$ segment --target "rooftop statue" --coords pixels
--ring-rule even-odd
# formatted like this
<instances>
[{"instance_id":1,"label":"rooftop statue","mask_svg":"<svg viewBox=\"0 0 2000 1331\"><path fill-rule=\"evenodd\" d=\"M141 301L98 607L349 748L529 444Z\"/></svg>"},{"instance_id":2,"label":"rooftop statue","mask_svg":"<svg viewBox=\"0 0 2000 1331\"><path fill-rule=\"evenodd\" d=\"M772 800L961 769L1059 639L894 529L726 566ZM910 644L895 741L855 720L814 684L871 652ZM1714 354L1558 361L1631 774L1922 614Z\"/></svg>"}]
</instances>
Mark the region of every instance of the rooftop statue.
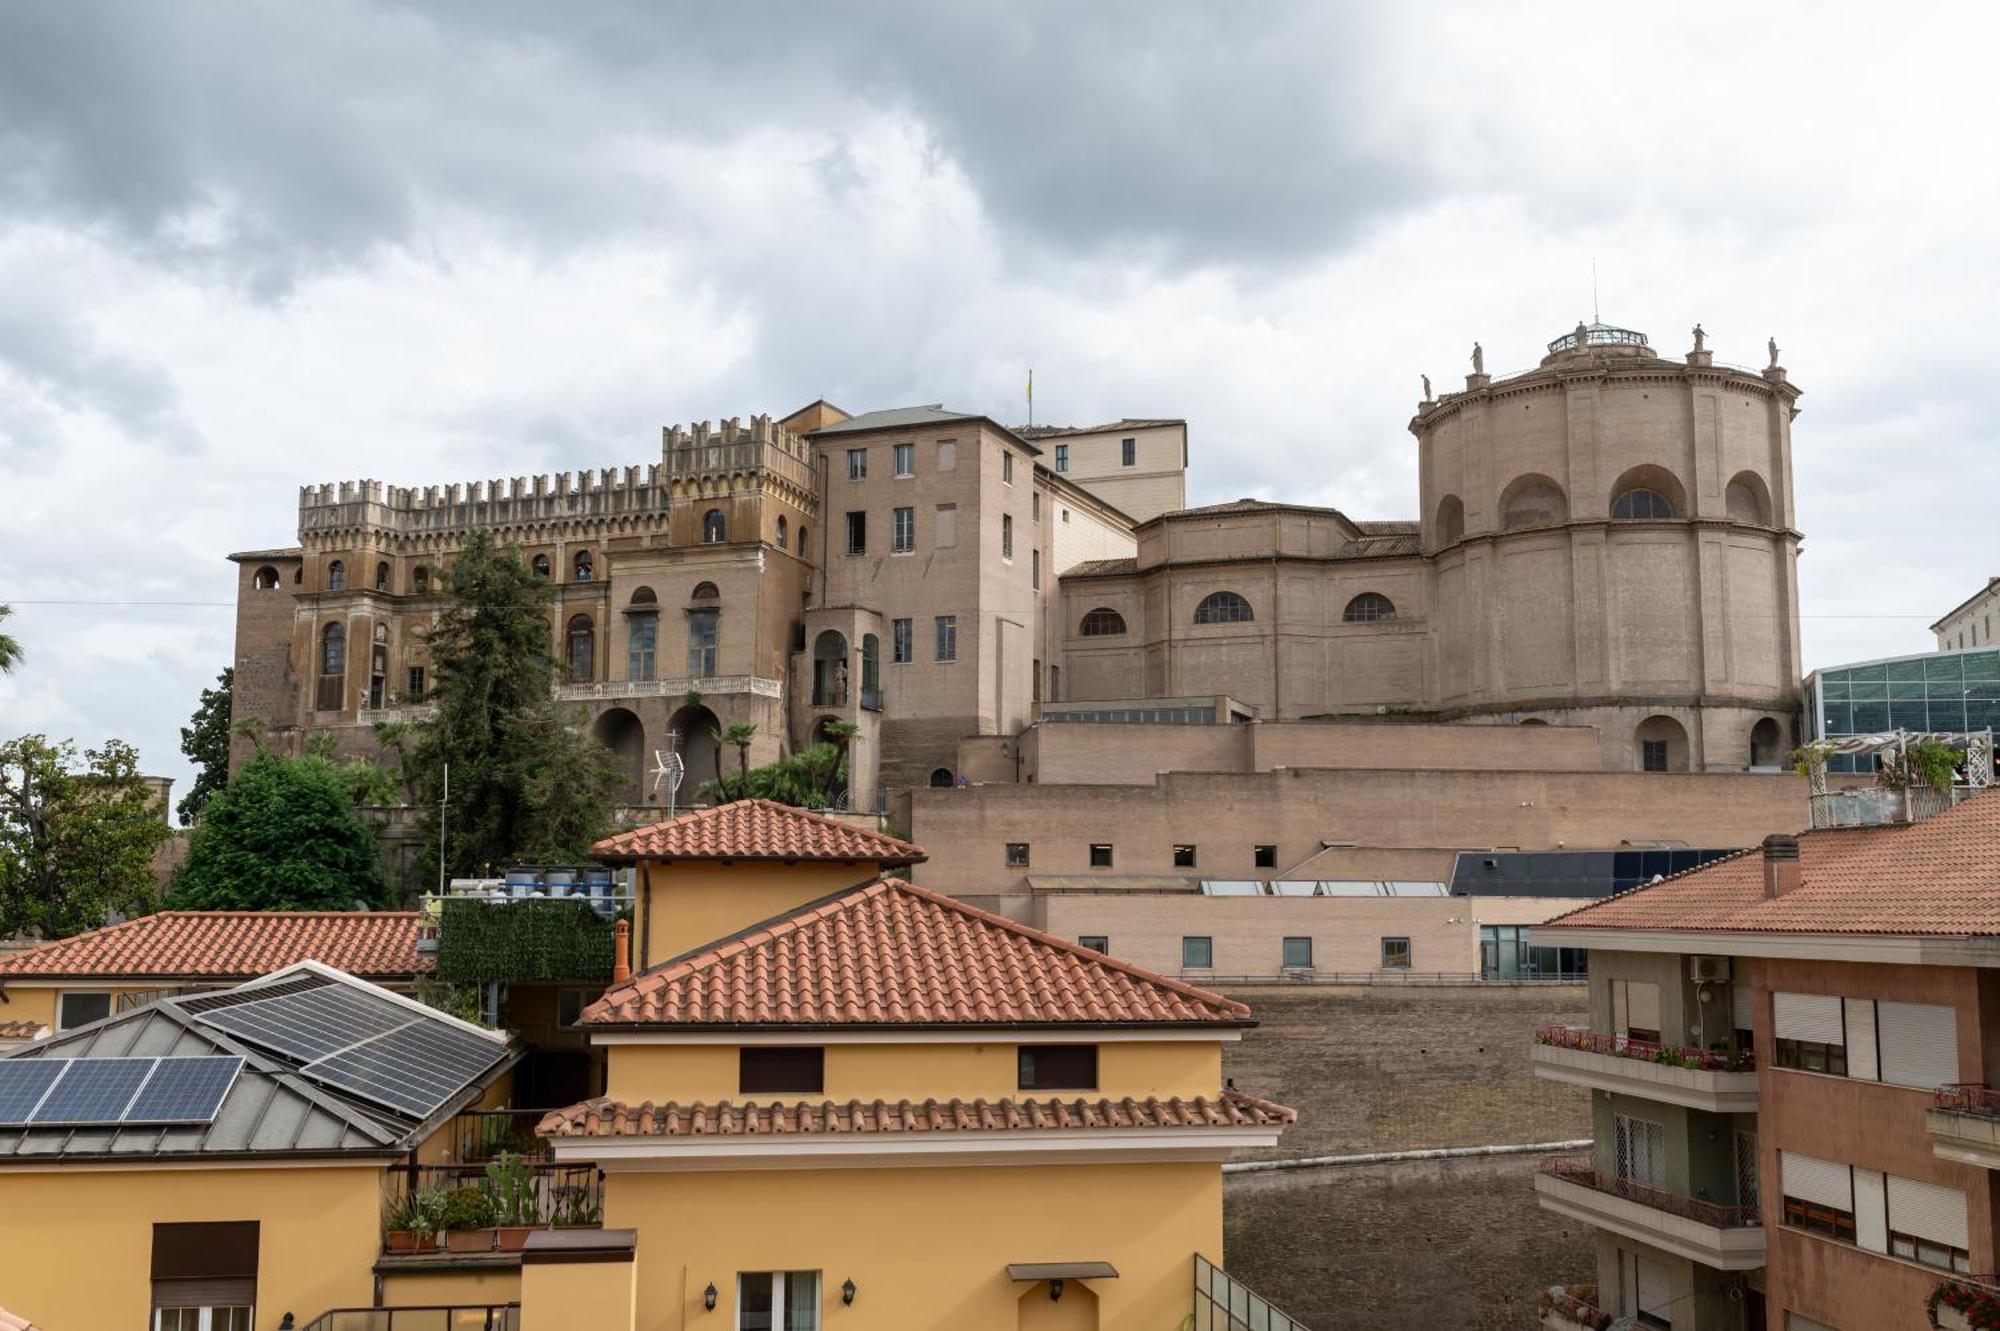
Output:
<instances>
[{"instance_id":1,"label":"rooftop statue","mask_svg":"<svg viewBox=\"0 0 2000 1331\"><path fill-rule=\"evenodd\" d=\"M1697 322L1692 331L1694 342L1693 350L1698 353L1705 351L1705 332L1701 325Z\"/></svg>"},{"instance_id":2,"label":"rooftop statue","mask_svg":"<svg viewBox=\"0 0 2000 1331\"><path fill-rule=\"evenodd\" d=\"M1770 368L1779 368L1779 348L1774 338L1770 338L1767 343L1770 359Z\"/></svg>"},{"instance_id":3,"label":"rooftop statue","mask_svg":"<svg viewBox=\"0 0 2000 1331\"><path fill-rule=\"evenodd\" d=\"M1431 382L1427 374L1420 375L1423 385L1423 401L1427 403L1433 401L1433 392Z\"/></svg>"},{"instance_id":4,"label":"rooftop statue","mask_svg":"<svg viewBox=\"0 0 2000 1331\"><path fill-rule=\"evenodd\" d=\"M1480 343L1475 342L1471 354L1472 358L1473 372L1476 376L1484 373L1483 349Z\"/></svg>"}]
</instances>

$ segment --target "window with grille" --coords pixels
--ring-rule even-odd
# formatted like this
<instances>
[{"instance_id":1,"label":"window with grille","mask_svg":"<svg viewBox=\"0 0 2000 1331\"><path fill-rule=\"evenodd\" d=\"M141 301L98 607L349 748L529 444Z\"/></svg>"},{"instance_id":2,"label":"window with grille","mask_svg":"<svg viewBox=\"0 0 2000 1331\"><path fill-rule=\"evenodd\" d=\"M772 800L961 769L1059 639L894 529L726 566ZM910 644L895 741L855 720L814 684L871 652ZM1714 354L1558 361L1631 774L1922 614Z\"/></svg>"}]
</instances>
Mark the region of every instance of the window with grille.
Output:
<instances>
[{"instance_id":1,"label":"window with grille","mask_svg":"<svg viewBox=\"0 0 2000 1331\"><path fill-rule=\"evenodd\" d=\"M1120 614L1113 609L1101 607L1090 611L1082 619L1079 628L1079 636L1123 636L1127 631L1125 622Z\"/></svg>"},{"instance_id":2,"label":"window with grille","mask_svg":"<svg viewBox=\"0 0 2000 1331\"><path fill-rule=\"evenodd\" d=\"M1626 491L1618 496L1612 505L1611 516L1615 519L1666 519L1674 516L1672 504L1666 497L1653 490L1644 488L1635 488Z\"/></svg>"},{"instance_id":3,"label":"window with grille","mask_svg":"<svg viewBox=\"0 0 2000 1331\"><path fill-rule=\"evenodd\" d=\"M1394 619L1396 615L1395 607L1386 596L1370 592L1356 596L1347 605L1343 614L1343 622L1369 622Z\"/></svg>"},{"instance_id":4,"label":"window with grille","mask_svg":"<svg viewBox=\"0 0 2000 1331\"><path fill-rule=\"evenodd\" d=\"M1620 1114L1614 1114L1614 1164L1617 1178L1651 1187L1663 1187L1667 1176L1666 1169L1664 1127L1661 1123Z\"/></svg>"},{"instance_id":5,"label":"window with grille","mask_svg":"<svg viewBox=\"0 0 2000 1331\"><path fill-rule=\"evenodd\" d=\"M1250 603L1241 595L1232 591L1220 591L1207 596L1197 607L1194 617L1195 624L1212 624L1246 622L1252 622L1254 617Z\"/></svg>"},{"instance_id":6,"label":"window with grille","mask_svg":"<svg viewBox=\"0 0 2000 1331\"><path fill-rule=\"evenodd\" d=\"M1642 770L1649 772L1665 772L1669 770L1669 746L1666 740L1641 740Z\"/></svg>"}]
</instances>

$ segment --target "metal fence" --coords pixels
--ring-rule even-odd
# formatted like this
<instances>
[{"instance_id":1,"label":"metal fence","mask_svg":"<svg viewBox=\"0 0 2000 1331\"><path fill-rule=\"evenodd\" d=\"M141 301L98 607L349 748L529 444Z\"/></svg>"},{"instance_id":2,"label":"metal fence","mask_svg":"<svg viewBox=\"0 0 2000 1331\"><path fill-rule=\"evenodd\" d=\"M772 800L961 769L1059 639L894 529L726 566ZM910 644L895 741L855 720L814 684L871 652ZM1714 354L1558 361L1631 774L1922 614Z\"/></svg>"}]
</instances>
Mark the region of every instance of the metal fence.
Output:
<instances>
[{"instance_id":1,"label":"metal fence","mask_svg":"<svg viewBox=\"0 0 2000 1331\"><path fill-rule=\"evenodd\" d=\"M1177 978L1208 988L1256 985L1480 985L1497 986L1579 984L1587 983L1587 975L1579 973L1555 975L1490 978L1479 972L1418 972L1397 969L1348 973L1302 969L1271 973L1229 975L1200 970L1182 969Z\"/></svg>"},{"instance_id":2,"label":"metal fence","mask_svg":"<svg viewBox=\"0 0 2000 1331\"><path fill-rule=\"evenodd\" d=\"M520 1304L512 1303L500 1305L438 1305L395 1308L347 1308L328 1310L306 1326L305 1331L521 1331Z\"/></svg>"},{"instance_id":3,"label":"metal fence","mask_svg":"<svg viewBox=\"0 0 2000 1331\"><path fill-rule=\"evenodd\" d=\"M1304 1324L1273 1306L1269 1301L1210 1262L1199 1253L1194 1257L1194 1294L1193 1331L1310 1331Z\"/></svg>"},{"instance_id":4,"label":"metal fence","mask_svg":"<svg viewBox=\"0 0 2000 1331\"><path fill-rule=\"evenodd\" d=\"M1725 1205L1683 1195L1667 1189L1604 1173L1594 1168L1588 1157L1556 1156L1545 1158L1539 1166L1543 1175L1627 1200L1713 1228L1757 1227L1763 1222L1756 1206Z\"/></svg>"},{"instance_id":5,"label":"metal fence","mask_svg":"<svg viewBox=\"0 0 2000 1331\"><path fill-rule=\"evenodd\" d=\"M1535 1030L1535 1042L1539 1044L1706 1071L1753 1072L1755 1068L1754 1051L1747 1050L1737 1053L1724 1049L1707 1050L1692 1046L1663 1044L1563 1025L1546 1025Z\"/></svg>"}]
</instances>

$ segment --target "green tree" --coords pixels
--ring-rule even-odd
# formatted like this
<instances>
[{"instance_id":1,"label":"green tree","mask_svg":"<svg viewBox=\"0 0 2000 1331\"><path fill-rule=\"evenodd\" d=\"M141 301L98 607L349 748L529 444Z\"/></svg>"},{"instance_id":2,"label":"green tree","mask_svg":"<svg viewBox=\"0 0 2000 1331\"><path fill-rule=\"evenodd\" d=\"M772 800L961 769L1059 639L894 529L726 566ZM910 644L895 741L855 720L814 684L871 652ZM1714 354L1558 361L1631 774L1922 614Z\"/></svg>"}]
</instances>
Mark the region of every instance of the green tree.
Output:
<instances>
[{"instance_id":1,"label":"green tree","mask_svg":"<svg viewBox=\"0 0 2000 1331\"><path fill-rule=\"evenodd\" d=\"M758 728L755 723L739 721L732 723L716 735L717 743L736 747L739 761L738 768L739 785L747 791L749 769L747 760L748 748L755 740Z\"/></svg>"},{"instance_id":2,"label":"green tree","mask_svg":"<svg viewBox=\"0 0 2000 1331\"><path fill-rule=\"evenodd\" d=\"M215 688L204 689L190 725L181 729L181 750L196 767L196 776L188 791L178 803L177 812L183 825L193 824L208 800L227 783L231 735L231 714L233 687L233 667L222 669Z\"/></svg>"},{"instance_id":3,"label":"green tree","mask_svg":"<svg viewBox=\"0 0 2000 1331\"><path fill-rule=\"evenodd\" d=\"M842 756L833 743L817 743L773 764L736 773L726 773L700 786L696 797L717 803L747 798L767 799L793 806L817 810L829 806L828 793L841 771Z\"/></svg>"},{"instance_id":4,"label":"green tree","mask_svg":"<svg viewBox=\"0 0 2000 1331\"><path fill-rule=\"evenodd\" d=\"M0 673L11 673L21 660L23 653L18 641L10 635L0 632ZM7 619L13 612L10 606L0 604L0 621Z\"/></svg>"},{"instance_id":5,"label":"green tree","mask_svg":"<svg viewBox=\"0 0 2000 1331\"><path fill-rule=\"evenodd\" d=\"M551 652L550 611L557 589L532 572L517 552L482 530L474 532L450 567L443 608L428 637L432 684L426 700L437 708L433 718L415 723L405 762L409 783L429 822L427 844L435 848L442 818L445 869L453 875L475 875L524 859L583 859L592 842L609 831L618 774L610 751L582 732L552 699L557 667ZM439 811L449 767L449 802Z\"/></svg>"},{"instance_id":6,"label":"green tree","mask_svg":"<svg viewBox=\"0 0 2000 1331\"><path fill-rule=\"evenodd\" d=\"M860 728L855 722L843 720L828 720L822 729L837 752L837 762L827 775L826 794L826 804L830 806L834 804L842 782L847 778L849 771L849 756L852 740L859 734Z\"/></svg>"},{"instance_id":7,"label":"green tree","mask_svg":"<svg viewBox=\"0 0 2000 1331\"><path fill-rule=\"evenodd\" d=\"M137 752L117 739L85 751L81 765L74 745L31 734L0 746L0 936L26 933L54 939L103 924L109 913L140 914L151 908L155 886L151 858L171 833L151 788L138 771Z\"/></svg>"},{"instance_id":8,"label":"green tree","mask_svg":"<svg viewBox=\"0 0 2000 1331\"><path fill-rule=\"evenodd\" d=\"M381 907L390 897L375 836L356 811L357 776L319 751L291 759L268 753L255 754L208 803L192 835L188 857L175 876L167 902L181 909L321 910Z\"/></svg>"}]
</instances>

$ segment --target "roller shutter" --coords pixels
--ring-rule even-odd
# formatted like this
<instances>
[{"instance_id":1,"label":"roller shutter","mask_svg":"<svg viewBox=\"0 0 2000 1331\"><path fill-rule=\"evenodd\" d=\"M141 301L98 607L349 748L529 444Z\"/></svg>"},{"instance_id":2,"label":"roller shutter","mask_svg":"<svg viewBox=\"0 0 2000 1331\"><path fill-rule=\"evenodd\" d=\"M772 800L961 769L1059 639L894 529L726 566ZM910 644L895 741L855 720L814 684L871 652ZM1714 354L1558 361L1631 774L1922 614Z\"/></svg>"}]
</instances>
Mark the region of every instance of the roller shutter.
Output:
<instances>
[{"instance_id":1,"label":"roller shutter","mask_svg":"<svg viewBox=\"0 0 2000 1331\"><path fill-rule=\"evenodd\" d=\"M1838 996L1808 995L1776 992L1772 994L1773 1001L1775 1038L1806 1041L1827 1044L1841 1044L1845 1043L1842 1002Z\"/></svg>"},{"instance_id":2,"label":"roller shutter","mask_svg":"<svg viewBox=\"0 0 2000 1331\"><path fill-rule=\"evenodd\" d=\"M1848 1212L1853 1212L1853 1190L1851 1172L1847 1165L1787 1151L1780 1151L1783 1196Z\"/></svg>"},{"instance_id":3,"label":"roller shutter","mask_svg":"<svg viewBox=\"0 0 2000 1331\"><path fill-rule=\"evenodd\" d=\"M1843 1001L1847 1027L1847 1074L1853 1079L1879 1080L1876 1005L1872 1000L1847 998Z\"/></svg>"},{"instance_id":4,"label":"roller shutter","mask_svg":"<svg viewBox=\"0 0 2000 1331\"><path fill-rule=\"evenodd\" d=\"M1853 1175L1857 1245L1869 1251L1886 1254L1888 1247L1885 1176L1878 1171L1855 1167Z\"/></svg>"},{"instance_id":5,"label":"roller shutter","mask_svg":"<svg viewBox=\"0 0 2000 1331\"><path fill-rule=\"evenodd\" d=\"M1959 1080L1955 1010L1948 1006L1881 1001L1876 1004L1879 1045L1881 1052L1881 1081L1931 1089Z\"/></svg>"},{"instance_id":6,"label":"roller shutter","mask_svg":"<svg viewBox=\"0 0 2000 1331\"><path fill-rule=\"evenodd\" d=\"M1960 1190L1894 1176L1887 1177L1888 1227L1892 1230L1962 1250L1969 1250L1966 1197Z\"/></svg>"},{"instance_id":7,"label":"roller shutter","mask_svg":"<svg viewBox=\"0 0 2000 1331\"><path fill-rule=\"evenodd\" d=\"M1660 1018L1660 989L1656 983L1632 982L1629 987L1629 1028L1656 1032L1663 1030Z\"/></svg>"},{"instance_id":8,"label":"roller shutter","mask_svg":"<svg viewBox=\"0 0 2000 1331\"><path fill-rule=\"evenodd\" d=\"M1734 1030L1747 1031L1753 1030L1753 991L1748 984L1735 984L1731 990L1732 1020Z\"/></svg>"},{"instance_id":9,"label":"roller shutter","mask_svg":"<svg viewBox=\"0 0 2000 1331\"><path fill-rule=\"evenodd\" d=\"M1669 1326L1672 1301L1669 1268L1644 1257L1635 1257L1638 1311L1654 1316Z\"/></svg>"}]
</instances>

